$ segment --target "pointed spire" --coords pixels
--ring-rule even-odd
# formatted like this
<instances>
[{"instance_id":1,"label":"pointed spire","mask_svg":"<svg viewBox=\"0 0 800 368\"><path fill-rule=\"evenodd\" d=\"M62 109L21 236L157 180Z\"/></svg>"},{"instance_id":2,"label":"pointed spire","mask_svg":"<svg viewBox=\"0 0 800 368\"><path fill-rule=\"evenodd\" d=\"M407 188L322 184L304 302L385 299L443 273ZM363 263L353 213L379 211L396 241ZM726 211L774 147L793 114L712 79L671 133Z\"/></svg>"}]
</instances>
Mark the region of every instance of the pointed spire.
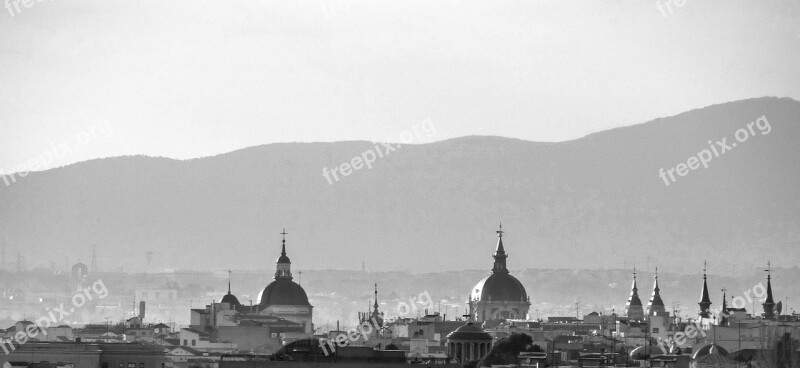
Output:
<instances>
[{"instance_id":1,"label":"pointed spire","mask_svg":"<svg viewBox=\"0 0 800 368\"><path fill-rule=\"evenodd\" d=\"M653 293L648 304L648 316L661 316L666 314L664 303L660 295L660 290L658 282L658 271L657 266L655 270Z\"/></svg>"},{"instance_id":2,"label":"pointed spire","mask_svg":"<svg viewBox=\"0 0 800 368\"><path fill-rule=\"evenodd\" d=\"M373 309L375 314L378 314L378 308L379 306L377 300L378 300L378 296L377 283L375 283L374 286L375 287L374 294L374 302Z\"/></svg>"},{"instance_id":3,"label":"pointed spire","mask_svg":"<svg viewBox=\"0 0 800 368\"><path fill-rule=\"evenodd\" d=\"M626 311L627 315L630 319L635 321L640 320L644 318L642 303L638 294L638 290L636 276L636 270L634 266L633 273L633 278L630 296L626 304Z\"/></svg>"},{"instance_id":4,"label":"pointed spire","mask_svg":"<svg viewBox=\"0 0 800 368\"><path fill-rule=\"evenodd\" d=\"M231 292L231 270L228 270L228 293L230 296Z\"/></svg>"},{"instance_id":5,"label":"pointed spire","mask_svg":"<svg viewBox=\"0 0 800 368\"><path fill-rule=\"evenodd\" d=\"M498 235L498 241L495 254L493 255L494 261L494 265L492 271L494 273L509 273L507 269L506 264L507 255L504 249L502 239L504 232L502 229L502 223L500 223L499 228L496 232Z\"/></svg>"},{"instance_id":6,"label":"pointed spire","mask_svg":"<svg viewBox=\"0 0 800 368\"><path fill-rule=\"evenodd\" d=\"M775 304L772 291L771 282L771 265L768 261L768 266L766 270L765 270L768 274L767 295L765 300L762 304L764 311L764 318L767 319L772 320L776 317L774 316L775 308Z\"/></svg>"},{"instance_id":7,"label":"pointed spire","mask_svg":"<svg viewBox=\"0 0 800 368\"><path fill-rule=\"evenodd\" d=\"M292 280L291 269L291 262L289 258L286 253L286 237L287 233L284 228L280 234L282 235L282 249L281 254L276 263L276 269L275 278L276 280L280 278Z\"/></svg>"},{"instance_id":8,"label":"pointed spire","mask_svg":"<svg viewBox=\"0 0 800 368\"><path fill-rule=\"evenodd\" d=\"M701 318L710 318L710 307L712 303L710 299L707 284L707 276L706 272L707 264L704 260L703 279L703 288L701 294L701 299L699 303L700 310L699 314Z\"/></svg>"},{"instance_id":9,"label":"pointed spire","mask_svg":"<svg viewBox=\"0 0 800 368\"><path fill-rule=\"evenodd\" d=\"M286 247L285 245L286 241L286 237L285 237L288 233L287 234L284 227L283 230L281 234L282 236L282 250L281 254L282 256L286 256Z\"/></svg>"},{"instance_id":10,"label":"pointed spire","mask_svg":"<svg viewBox=\"0 0 800 368\"><path fill-rule=\"evenodd\" d=\"M719 319L719 325L722 326L727 326L728 324L728 320L729 312L727 308L727 298L726 293L727 289L724 288L720 291L723 291L723 298L722 307Z\"/></svg>"}]
</instances>

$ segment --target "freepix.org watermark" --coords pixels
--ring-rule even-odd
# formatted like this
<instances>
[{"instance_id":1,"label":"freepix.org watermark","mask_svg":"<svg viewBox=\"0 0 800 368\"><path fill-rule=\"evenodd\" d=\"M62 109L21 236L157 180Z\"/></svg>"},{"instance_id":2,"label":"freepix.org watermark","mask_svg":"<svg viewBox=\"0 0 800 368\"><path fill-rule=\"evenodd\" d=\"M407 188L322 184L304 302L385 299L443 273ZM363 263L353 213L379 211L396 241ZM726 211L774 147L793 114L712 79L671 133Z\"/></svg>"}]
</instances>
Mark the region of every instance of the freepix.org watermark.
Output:
<instances>
[{"instance_id":1,"label":"freepix.org watermark","mask_svg":"<svg viewBox=\"0 0 800 368\"><path fill-rule=\"evenodd\" d=\"M354 327L344 332L339 333L335 339L319 339L319 345L326 356L336 351L336 347L343 347L348 345L350 341L354 342L362 339L366 342L373 331L382 329L386 326L382 326L380 321L373 317L370 321L365 321ZM420 309L433 310L434 304L427 290L415 297L409 298L409 303L399 302L395 310L399 318L403 318L415 313Z\"/></svg>"},{"instance_id":2,"label":"freepix.org watermark","mask_svg":"<svg viewBox=\"0 0 800 368\"><path fill-rule=\"evenodd\" d=\"M329 185L340 180L339 173L343 177L349 176L355 171L362 169L365 165L370 170L378 158L382 158L399 149L402 144L386 143L375 144L374 149L370 149L363 152L359 156L355 156L350 162L345 162L338 166L334 167L329 170L326 166L322 170L322 175L327 181ZM409 130L404 131L400 134L399 139L401 143L407 144L417 139L421 138L420 130L426 134L428 138L436 134L436 129L431 120L427 119L420 124L416 124Z\"/></svg>"},{"instance_id":3,"label":"freepix.org watermark","mask_svg":"<svg viewBox=\"0 0 800 368\"><path fill-rule=\"evenodd\" d=\"M20 5L25 8L31 8L34 4L38 2L42 2L44 0L4 0L4 6L8 11L13 18L17 14L21 13L21 9Z\"/></svg>"},{"instance_id":4,"label":"freepix.org watermark","mask_svg":"<svg viewBox=\"0 0 800 368\"><path fill-rule=\"evenodd\" d=\"M673 3L678 8L685 6L686 0L657 0L656 7L663 16L666 17L670 14L675 13L672 7Z\"/></svg>"},{"instance_id":5,"label":"freepix.org watermark","mask_svg":"<svg viewBox=\"0 0 800 368\"><path fill-rule=\"evenodd\" d=\"M11 173L6 173L5 169L0 168L0 177L7 187L17 182L18 178L25 178L31 171L48 169L49 165L72 154L74 149L80 146L85 145L96 139L107 138L113 136L113 130L107 122L104 121L93 125L87 125L85 129L76 134L74 141L65 140L57 144L51 144L50 149L42 152L38 155L29 159L28 161L17 165L11 171Z\"/></svg>"},{"instance_id":6,"label":"freepix.org watermark","mask_svg":"<svg viewBox=\"0 0 800 368\"><path fill-rule=\"evenodd\" d=\"M727 137L718 140L714 143L710 140L708 141L709 147L700 151L694 156L689 157L686 163L679 163L675 167L667 169L660 168L658 176L661 178L666 186L677 181L675 174L681 177L688 175L690 171L697 170L701 165L705 168L709 168L709 162L716 158L737 147L737 143L744 143L751 137L756 136L756 127L761 135L765 135L771 133L771 126L766 117L763 115L753 122L746 124L745 128L738 129L734 134L735 142L728 143Z\"/></svg>"},{"instance_id":7,"label":"freepix.org watermark","mask_svg":"<svg viewBox=\"0 0 800 368\"><path fill-rule=\"evenodd\" d=\"M86 303L95 299L103 299L108 295L108 291L102 280L98 279L92 285L73 295L71 299L72 305L68 311L62 302L57 308L46 308L48 314L36 319L33 323L26 326L24 330L16 332L11 339L0 341L0 346L6 355L15 350L17 346L25 344L31 339L41 334L47 336L47 330L50 326L59 324L68 316L75 312L77 308L83 307Z\"/></svg>"}]
</instances>

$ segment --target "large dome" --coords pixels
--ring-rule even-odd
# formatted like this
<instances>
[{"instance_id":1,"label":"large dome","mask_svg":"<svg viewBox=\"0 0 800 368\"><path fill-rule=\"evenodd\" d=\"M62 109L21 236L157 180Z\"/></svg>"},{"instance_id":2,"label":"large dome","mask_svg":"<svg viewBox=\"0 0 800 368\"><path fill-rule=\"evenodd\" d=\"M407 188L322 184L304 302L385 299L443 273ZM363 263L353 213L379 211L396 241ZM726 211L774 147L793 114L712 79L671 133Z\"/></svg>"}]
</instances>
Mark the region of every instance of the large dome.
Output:
<instances>
[{"instance_id":1,"label":"large dome","mask_svg":"<svg viewBox=\"0 0 800 368\"><path fill-rule=\"evenodd\" d=\"M494 273L479 281L474 288L472 292L472 300L483 301L511 301L516 302L523 301L527 301L528 297L525 289L521 282L513 276L507 273Z\"/></svg>"},{"instance_id":2,"label":"large dome","mask_svg":"<svg viewBox=\"0 0 800 368\"><path fill-rule=\"evenodd\" d=\"M261 293L259 305L263 307L266 307L274 305L287 305L310 306L307 295L302 287L289 279L279 278L270 283Z\"/></svg>"},{"instance_id":3,"label":"large dome","mask_svg":"<svg viewBox=\"0 0 800 368\"><path fill-rule=\"evenodd\" d=\"M486 340L491 341L492 337L487 333L479 326L472 323L473 322L468 322L468 323L460 327L454 331L447 335L447 339L452 340Z\"/></svg>"}]
</instances>

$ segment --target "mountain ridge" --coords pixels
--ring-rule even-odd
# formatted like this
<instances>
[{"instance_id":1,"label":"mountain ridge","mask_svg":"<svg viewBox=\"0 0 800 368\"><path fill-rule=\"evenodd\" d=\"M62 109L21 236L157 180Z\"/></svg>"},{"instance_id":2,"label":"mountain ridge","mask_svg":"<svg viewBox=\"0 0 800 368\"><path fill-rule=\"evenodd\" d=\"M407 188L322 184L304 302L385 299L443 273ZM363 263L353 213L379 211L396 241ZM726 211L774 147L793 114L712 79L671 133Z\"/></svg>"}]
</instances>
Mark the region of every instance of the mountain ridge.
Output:
<instances>
[{"instance_id":1,"label":"mountain ridge","mask_svg":"<svg viewBox=\"0 0 800 368\"><path fill-rule=\"evenodd\" d=\"M649 255L661 268L692 269L701 256L721 265L746 267L781 258L786 262L800 260L798 214L800 198L792 186L799 179L796 142L800 135L800 103L787 98L759 98L719 104L639 124L590 134L574 141L536 142L504 137L469 136L429 143L407 145L329 186L321 171L350 161L375 145L366 141L262 144L218 155L184 160L136 155L92 160L29 175L10 186L0 186L0 219L9 249L22 251L31 266L77 258L88 259L93 245L98 244L98 258L128 270L154 270L166 268L272 268L279 251L279 229L288 228L288 252L300 269L356 269L364 259L374 269L444 270L489 268L497 222L504 222L510 269L524 269L549 265L567 268L640 262ZM658 175L658 169L673 167L708 146L707 141L726 137L765 114L773 132L755 137L666 187ZM147 265L144 251L154 251L155 260ZM741 257L727 254L732 247Z\"/></svg>"}]
</instances>

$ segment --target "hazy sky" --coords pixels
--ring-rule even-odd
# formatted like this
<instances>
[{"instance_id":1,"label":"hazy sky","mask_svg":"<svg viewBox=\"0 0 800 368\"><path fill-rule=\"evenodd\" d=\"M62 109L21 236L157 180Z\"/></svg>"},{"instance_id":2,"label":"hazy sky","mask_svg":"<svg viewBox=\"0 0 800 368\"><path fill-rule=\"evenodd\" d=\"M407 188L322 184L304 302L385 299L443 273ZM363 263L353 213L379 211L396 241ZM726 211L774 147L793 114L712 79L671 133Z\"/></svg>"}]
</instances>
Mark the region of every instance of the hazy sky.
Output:
<instances>
[{"instance_id":1,"label":"hazy sky","mask_svg":"<svg viewBox=\"0 0 800 368\"><path fill-rule=\"evenodd\" d=\"M629 125L717 103L762 96L800 98L800 1L686 0L682 7L652 0L610 1L374 1L331 0L322 2L296 1L96 1L44 0L16 8L14 0L0 14L0 168L8 171L55 148L53 167L97 157L136 154L185 158L212 155L254 145L285 141L397 140L402 132L430 117L437 134L418 143L469 135L497 135L539 141L569 140L612 127Z\"/></svg>"}]
</instances>

